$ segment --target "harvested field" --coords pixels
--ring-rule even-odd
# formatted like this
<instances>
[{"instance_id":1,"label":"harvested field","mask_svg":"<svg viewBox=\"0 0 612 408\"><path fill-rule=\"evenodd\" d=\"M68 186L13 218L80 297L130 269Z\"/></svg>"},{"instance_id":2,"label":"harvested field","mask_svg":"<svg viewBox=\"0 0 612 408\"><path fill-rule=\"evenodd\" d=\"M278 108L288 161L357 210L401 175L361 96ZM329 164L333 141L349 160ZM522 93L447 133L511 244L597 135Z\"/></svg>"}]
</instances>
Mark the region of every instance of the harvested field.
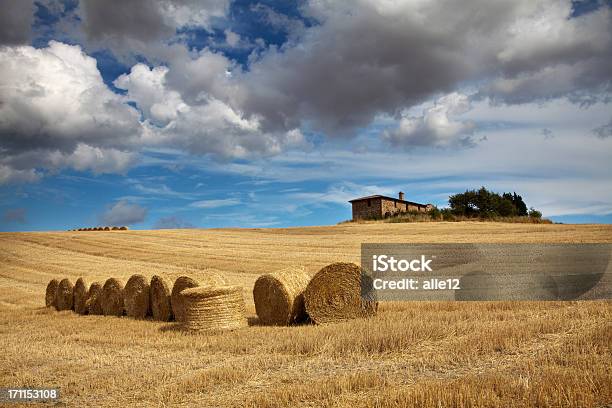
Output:
<instances>
[{"instance_id":1,"label":"harvested field","mask_svg":"<svg viewBox=\"0 0 612 408\"><path fill-rule=\"evenodd\" d=\"M358 262L361 242L612 242L612 226L478 223L364 224L285 229L248 229L27 233L0 233L0 339L4 351L0 357L0 387L33 386L59 386L65 406L190 406L275 407L280 406L393 407L476 406L499 407L599 407L612 401L612 351L612 305L609 301L535 302L440 302L380 303L376 317L332 324L271 327L258 325L251 291L258 276L297 264L304 265L311 276L331 262ZM230 284L242 286L251 327L226 333L190 334L176 329L177 323L81 315L45 307L45 291L49 280L67 278L74 283L81 275L87 282L105 282L110 275L126 282L132 274L159 275L171 284L180 276L188 276L205 283L214 269Z\"/></svg>"}]
</instances>

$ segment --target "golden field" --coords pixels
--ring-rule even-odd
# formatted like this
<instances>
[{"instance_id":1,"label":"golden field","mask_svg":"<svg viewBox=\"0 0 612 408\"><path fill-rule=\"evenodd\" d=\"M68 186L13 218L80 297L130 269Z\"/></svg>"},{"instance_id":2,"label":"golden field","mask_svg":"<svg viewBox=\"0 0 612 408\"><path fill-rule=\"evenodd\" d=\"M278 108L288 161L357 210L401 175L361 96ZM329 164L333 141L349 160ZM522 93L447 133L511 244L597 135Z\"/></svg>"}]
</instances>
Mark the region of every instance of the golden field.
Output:
<instances>
[{"instance_id":1,"label":"golden field","mask_svg":"<svg viewBox=\"0 0 612 408\"><path fill-rule=\"evenodd\" d=\"M251 292L256 276L294 264L303 264L311 275L328 263L340 261L359 262L361 242L454 243L462 242L551 243L612 243L612 226L516 224L470 222L407 224L345 224L337 226L282 229L245 229L20 233L0 233L0 387L60 387L63 406L205 406L260 407L294 406L317 407L597 407L612 403L612 303L608 301L543 302L418 302L381 304L377 317L323 326L258 327ZM134 273L163 275L170 281L183 274L202 279L212 268L229 283L243 285L251 327L223 334L185 334L173 324L102 316L83 316L43 308L45 287L50 279L68 277L74 283L81 275L90 282L117 276L125 281Z\"/></svg>"}]
</instances>

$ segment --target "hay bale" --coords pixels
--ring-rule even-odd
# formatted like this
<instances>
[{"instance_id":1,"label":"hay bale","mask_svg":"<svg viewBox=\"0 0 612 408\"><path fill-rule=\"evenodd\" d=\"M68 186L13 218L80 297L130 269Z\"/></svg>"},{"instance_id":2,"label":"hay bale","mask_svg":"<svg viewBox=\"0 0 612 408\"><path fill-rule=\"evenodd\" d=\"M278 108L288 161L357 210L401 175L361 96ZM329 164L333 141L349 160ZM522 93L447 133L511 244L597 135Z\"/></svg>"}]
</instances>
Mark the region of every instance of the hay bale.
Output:
<instances>
[{"instance_id":1,"label":"hay bale","mask_svg":"<svg viewBox=\"0 0 612 408\"><path fill-rule=\"evenodd\" d=\"M83 315L87 314L86 302L88 293L87 285L84 279L81 277L76 280L73 290L73 297L74 311L79 314Z\"/></svg>"},{"instance_id":2,"label":"hay bale","mask_svg":"<svg viewBox=\"0 0 612 408\"><path fill-rule=\"evenodd\" d=\"M101 284L97 282L93 282L91 285L87 294L85 305L88 314L93 315L102 315L103 313L101 302L102 292L103 288Z\"/></svg>"},{"instance_id":3,"label":"hay bale","mask_svg":"<svg viewBox=\"0 0 612 408\"><path fill-rule=\"evenodd\" d=\"M113 231L118 230L119 230L119 227L115 226L113 226L112 229Z\"/></svg>"},{"instance_id":4,"label":"hay bale","mask_svg":"<svg viewBox=\"0 0 612 408\"><path fill-rule=\"evenodd\" d=\"M361 279L362 271L360 267L352 263L333 263L321 269L311 280L304 293L306 311L312 320L318 324L370 316L376 314L378 304L374 301L364 300L361 296Z\"/></svg>"},{"instance_id":5,"label":"hay bale","mask_svg":"<svg viewBox=\"0 0 612 408\"><path fill-rule=\"evenodd\" d=\"M177 278L173 286L171 294L171 301L172 311L176 321L179 322L183 322L185 319L185 311L184 300L181 292L186 289L191 288L198 287L199 283L193 279L186 276L182 276Z\"/></svg>"},{"instance_id":6,"label":"hay bale","mask_svg":"<svg viewBox=\"0 0 612 408\"><path fill-rule=\"evenodd\" d=\"M65 278L67 279L62 279L58 285L56 299L56 307L58 311L65 310L73 310L73 286L69 279Z\"/></svg>"},{"instance_id":7,"label":"hay bale","mask_svg":"<svg viewBox=\"0 0 612 408\"><path fill-rule=\"evenodd\" d=\"M113 278L109 278L104 284L101 295L101 303L103 314L107 316L122 316L124 313L123 284L120 280Z\"/></svg>"},{"instance_id":8,"label":"hay bale","mask_svg":"<svg viewBox=\"0 0 612 408\"><path fill-rule=\"evenodd\" d=\"M48 284L46 288L45 299L45 303L46 307L56 307L56 301L57 291L59 284L59 283L56 279L52 279Z\"/></svg>"},{"instance_id":9,"label":"hay bale","mask_svg":"<svg viewBox=\"0 0 612 408\"><path fill-rule=\"evenodd\" d=\"M303 267L291 267L276 272L260 276L256 281L253 290L253 295L256 311L261 323L268 325L287 325L306 320L307 316L305 310L303 293L307 286L310 280L310 276L306 273Z\"/></svg>"},{"instance_id":10,"label":"hay bale","mask_svg":"<svg viewBox=\"0 0 612 408\"><path fill-rule=\"evenodd\" d=\"M122 226L118 229L121 230L128 230L128 227L126 226Z\"/></svg>"},{"instance_id":11,"label":"hay bale","mask_svg":"<svg viewBox=\"0 0 612 408\"><path fill-rule=\"evenodd\" d=\"M124 298L124 304L127 316L142 319L146 318L150 313L150 286L147 278L142 275L136 274L138 275L132 275L125 286L123 298Z\"/></svg>"},{"instance_id":12,"label":"hay bale","mask_svg":"<svg viewBox=\"0 0 612 408\"><path fill-rule=\"evenodd\" d=\"M105 231L110 231L110 227L107 226L102 229Z\"/></svg>"},{"instance_id":13,"label":"hay bale","mask_svg":"<svg viewBox=\"0 0 612 408\"><path fill-rule=\"evenodd\" d=\"M165 279L156 275L152 277L150 285L150 291L151 313L154 320L165 321L169 321L173 318L171 300L171 293L168 285Z\"/></svg>"},{"instance_id":14,"label":"hay bale","mask_svg":"<svg viewBox=\"0 0 612 408\"><path fill-rule=\"evenodd\" d=\"M187 330L200 332L222 330L231 330L248 326L246 315L246 310L241 286L221 286L217 287L203 286L183 290L181 293L185 302L185 319L183 327Z\"/></svg>"}]
</instances>

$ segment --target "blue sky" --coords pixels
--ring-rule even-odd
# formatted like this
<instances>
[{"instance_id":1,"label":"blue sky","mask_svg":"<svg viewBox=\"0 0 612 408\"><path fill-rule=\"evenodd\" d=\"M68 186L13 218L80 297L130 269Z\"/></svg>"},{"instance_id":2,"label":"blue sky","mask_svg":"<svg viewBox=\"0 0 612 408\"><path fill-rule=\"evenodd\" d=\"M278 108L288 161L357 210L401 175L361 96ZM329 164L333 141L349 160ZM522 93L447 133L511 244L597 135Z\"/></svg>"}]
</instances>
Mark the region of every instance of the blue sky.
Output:
<instances>
[{"instance_id":1,"label":"blue sky","mask_svg":"<svg viewBox=\"0 0 612 408\"><path fill-rule=\"evenodd\" d=\"M612 72L612 16L610 2L511 1L480 5L459 2L307 1L292 2L231 0L135 2L48 1L8 1L0 20L0 143L0 231L55 230L114 224L139 228L277 227L333 224L350 218L349 199L368 194L396 195L401 189L409 200L446 206L448 195L484 185L497 192L516 191L553 221L569 223L612 223Z\"/></svg>"}]
</instances>

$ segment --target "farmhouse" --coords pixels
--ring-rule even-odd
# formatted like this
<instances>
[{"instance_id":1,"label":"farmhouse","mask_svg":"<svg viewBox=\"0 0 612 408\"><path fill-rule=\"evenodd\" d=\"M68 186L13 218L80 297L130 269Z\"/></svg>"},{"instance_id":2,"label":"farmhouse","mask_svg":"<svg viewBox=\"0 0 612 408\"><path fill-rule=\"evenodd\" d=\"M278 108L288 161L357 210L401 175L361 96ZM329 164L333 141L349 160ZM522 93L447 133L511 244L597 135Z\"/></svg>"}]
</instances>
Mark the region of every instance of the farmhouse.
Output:
<instances>
[{"instance_id":1,"label":"farmhouse","mask_svg":"<svg viewBox=\"0 0 612 408\"><path fill-rule=\"evenodd\" d=\"M375 195L358 198L349 201L352 205L352 220L365 219L372 219L381 218L404 212L427 212L433 207L432 204L422 204L405 200L403 192L399 192L399 197L395 198L381 195Z\"/></svg>"}]
</instances>

